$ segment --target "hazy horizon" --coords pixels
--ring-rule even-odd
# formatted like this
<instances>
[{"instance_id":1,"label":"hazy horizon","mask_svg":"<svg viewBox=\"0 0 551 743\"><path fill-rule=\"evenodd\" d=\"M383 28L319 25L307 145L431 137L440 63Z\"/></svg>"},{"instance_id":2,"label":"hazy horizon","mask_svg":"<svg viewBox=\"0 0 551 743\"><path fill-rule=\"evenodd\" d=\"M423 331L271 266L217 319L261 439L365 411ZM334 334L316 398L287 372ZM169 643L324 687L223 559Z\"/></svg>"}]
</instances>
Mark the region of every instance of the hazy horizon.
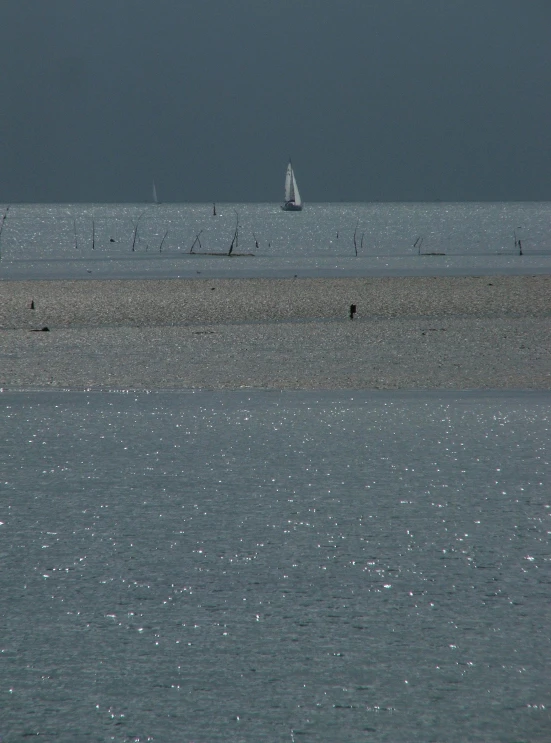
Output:
<instances>
[{"instance_id":1,"label":"hazy horizon","mask_svg":"<svg viewBox=\"0 0 551 743\"><path fill-rule=\"evenodd\" d=\"M272 204L279 205L282 200L262 201L257 201L250 199L246 201L238 201L220 200L215 202L190 200L184 201L160 201L156 204L150 200L106 201L81 201L77 200L69 201L27 201L23 200L11 202L6 200L1 202L5 207L10 206L39 204L42 205L70 205L75 204L108 205L112 204L133 205L144 205L159 206L164 204L169 205L195 205L214 204L218 205L249 204ZM422 200L411 199L393 200L346 200L336 199L331 201L324 200L304 202L305 209L308 203L313 205L332 204L453 204L479 203L483 204L514 203L550 203L551 199L540 199L536 200L526 199L504 199L498 200L486 199L440 200L442 199Z\"/></svg>"}]
</instances>

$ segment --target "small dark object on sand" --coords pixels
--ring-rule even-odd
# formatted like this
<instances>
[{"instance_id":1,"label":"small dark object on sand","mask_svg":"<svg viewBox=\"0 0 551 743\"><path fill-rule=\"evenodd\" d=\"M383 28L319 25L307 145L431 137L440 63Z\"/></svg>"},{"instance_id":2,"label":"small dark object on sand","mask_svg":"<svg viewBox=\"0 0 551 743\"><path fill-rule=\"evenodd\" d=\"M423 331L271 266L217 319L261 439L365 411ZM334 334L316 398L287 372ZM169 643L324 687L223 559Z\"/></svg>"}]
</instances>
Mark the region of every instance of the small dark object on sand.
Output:
<instances>
[{"instance_id":1,"label":"small dark object on sand","mask_svg":"<svg viewBox=\"0 0 551 743\"><path fill-rule=\"evenodd\" d=\"M36 329L32 329L31 333L32 332L47 332L49 331L49 327L45 326L44 327Z\"/></svg>"},{"instance_id":2,"label":"small dark object on sand","mask_svg":"<svg viewBox=\"0 0 551 743\"><path fill-rule=\"evenodd\" d=\"M34 300L31 300L30 307L31 310L34 310L35 309L35 305Z\"/></svg>"},{"instance_id":3,"label":"small dark object on sand","mask_svg":"<svg viewBox=\"0 0 551 743\"><path fill-rule=\"evenodd\" d=\"M349 314L351 321L354 317L355 312L356 314L356 309L357 309L355 304L351 304L350 307Z\"/></svg>"}]
</instances>

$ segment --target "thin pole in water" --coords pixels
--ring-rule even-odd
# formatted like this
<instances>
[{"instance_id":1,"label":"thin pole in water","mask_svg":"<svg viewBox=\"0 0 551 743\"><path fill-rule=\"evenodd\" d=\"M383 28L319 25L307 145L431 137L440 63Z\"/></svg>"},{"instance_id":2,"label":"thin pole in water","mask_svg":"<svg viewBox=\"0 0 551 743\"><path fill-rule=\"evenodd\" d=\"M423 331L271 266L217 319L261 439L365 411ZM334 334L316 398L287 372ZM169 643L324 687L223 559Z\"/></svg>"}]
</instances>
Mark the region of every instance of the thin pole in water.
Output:
<instances>
[{"instance_id":1,"label":"thin pole in water","mask_svg":"<svg viewBox=\"0 0 551 743\"><path fill-rule=\"evenodd\" d=\"M10 206L8 205L6 209L2 218L2 221L0 225L0 238L2 233L2 232L7 215L9 211Z\"/></svg>"},{"instance_id":2,"label":"thin pole in water","mask_svg":"<svg viewBox=\"0 0 551 743\"><path fill-rule=\"evenodd\" d=\"M514 231L514 240L515 250L518 246L519 252L519 256L523 256L522 246L520 238L517 237L517 230L523 229L521 227L517 227Z\"/></svg>"},{"instance_id":3,"label":"thin pole in water","mask_svg":"<svg viewBox=\"0 0 551 743\"><path fill-rule=\"evenodd\" d=\"M191 255L194 251L194 247L196 243L199 243L199 247L202 249L201 243L200 240L200 234L204 231L202 230L196 235L195 239L192 244L190 249L190 253Z\"/></svg>"},{"instance_id":4,"label":"thin pole in water","mask_svg":"<svg viewBox=\"0 0 551 743\"><path fill-rule=\"evenodd\" d=\"M0 224L0 239L1 237L5 221L7 217L8 212L10 207L8 205L2 218L2 220ZM1 250L0 252L0 259L1 257Z\"/></svg>"},{"instance_id":5,"label":"thin pole in water","mask_svg":"<svg viewBox=\"0 0 551 743\"><path fill-rule=\"evenodd\" d=\"M236 225L232 241L228 252L228 256L232 255L233 248L238 246L239 220L239 216L237 211L235 209L236 219Z\"/></svg>"},{"instance_id":6,"label":"thin pole in water","mask_svg":"<svg viewBox=\"0 0 551 743\"><path fill-rule=\"evenodd\" d=\"M356 224L355 231L354 229L353 242L355 251L355 255L357 258L358 254L356 238L357 231L359 223L359 219Z\"/></svg>"},{"instance_id":7,"label":"thin pole in water","mask_svg":"<svg viewBox=\"0 0 551 743\"><path fill-rule=\"evenodd\" d=\"M134 253L135 249L135 244L136 244L139 221L145 212L145 209L139 216L135 224L134 234L133 235L132 250Z\"/></svg>"}]
</instances>

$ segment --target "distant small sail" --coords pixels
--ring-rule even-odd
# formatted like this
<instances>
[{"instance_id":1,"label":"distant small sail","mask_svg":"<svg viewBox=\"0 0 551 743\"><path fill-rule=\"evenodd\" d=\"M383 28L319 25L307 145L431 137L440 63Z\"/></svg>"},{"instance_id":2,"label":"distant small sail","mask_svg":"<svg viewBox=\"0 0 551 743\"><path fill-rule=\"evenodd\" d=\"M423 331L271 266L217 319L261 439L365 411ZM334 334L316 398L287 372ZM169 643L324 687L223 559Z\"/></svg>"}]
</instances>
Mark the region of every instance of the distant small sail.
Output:
<instances>
[{"instance_id":1,"label":"distant small sail","mask_svg":"<svg viewBox=\"0 0 551 743\"><path fill-rule=\"evenodd\" d=\"M153 182L152 187L152 197L153 203L157 204L159 203L158 200L157 191L155 182Z\"/></svg>"}]
</instances>

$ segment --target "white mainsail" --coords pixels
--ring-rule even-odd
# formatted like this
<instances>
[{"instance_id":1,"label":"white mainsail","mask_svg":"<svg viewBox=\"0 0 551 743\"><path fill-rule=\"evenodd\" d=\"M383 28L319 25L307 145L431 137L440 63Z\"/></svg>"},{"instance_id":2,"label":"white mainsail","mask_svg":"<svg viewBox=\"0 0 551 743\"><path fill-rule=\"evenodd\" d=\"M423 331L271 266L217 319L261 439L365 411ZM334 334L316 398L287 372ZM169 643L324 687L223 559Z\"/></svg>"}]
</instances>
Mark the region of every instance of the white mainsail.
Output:
<instances>
[{"instance_id":1,"label":"white mainsail","mask_svg":"<svg viewBox=\"0 0 551 743\"><path fill-rule=\"evenodd\" d=\"M292 166L290 162L289 162L286 173L285 182L285 191L284 198L285 202L289 202L293 197L293 175Z\"/></svg>"},{"instance_id":2,"label":"white mainsail","mask_svg":"<svg viewBox=\"0 0 551 743\"><path fill-rule=\"evenodd\" d=\"M157 204L158 202L157 191L155 182L153 182L152 185L152 195L153 203Z\"/></svg>"},{"instance_id":3,"label":"white mainsail","mask_svg":"<svg viewBox=\"0 0 551 743\"><path fill-rule=\"evenodd\" d=\"M285 180L285 204L294 206L296 208L301 208L302 204L300 195L293 169L291 161L289 161L287 168Z\"/></svg>"}]
</instances>

